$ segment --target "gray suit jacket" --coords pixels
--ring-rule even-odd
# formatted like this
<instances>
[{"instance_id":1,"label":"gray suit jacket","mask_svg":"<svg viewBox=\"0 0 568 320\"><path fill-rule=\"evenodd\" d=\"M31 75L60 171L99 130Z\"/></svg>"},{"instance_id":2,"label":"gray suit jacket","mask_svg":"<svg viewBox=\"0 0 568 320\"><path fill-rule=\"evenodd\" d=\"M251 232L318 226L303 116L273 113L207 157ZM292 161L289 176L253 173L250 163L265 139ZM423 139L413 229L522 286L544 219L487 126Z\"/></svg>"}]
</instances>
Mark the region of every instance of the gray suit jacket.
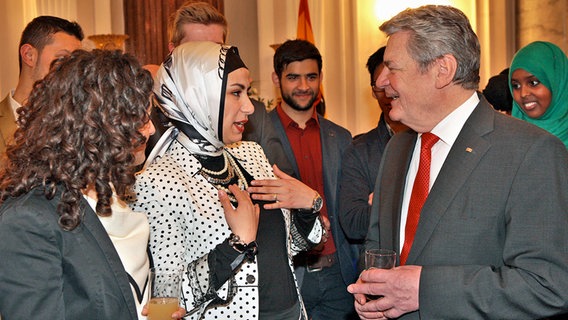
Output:
<instances>
[{"instance_id":1,"label":"gray suit jacket","mask_svg":"<svg viewBox=\"0 0 568 320\"><path fill-rule=\"evenodd\" d=\"M9 100L9 94L0 103L0 154L4 153L8 140L12 139L14 132L17 127L16 122Z\"/></svg>"},{"instance_id":2,"label":"gray suit jacket","mask_svg":"<svg viewBox=\"0 0 568 320\"><path fill-rule=\"evenodd\" d=\"M98 218L86 201L82 200L83 215L81 224L72 231L63 231L58 224L57 204L61 194L57 193L53 200L47 200L40 189L35 189L17 198L9 198L0 208L0 312L3 320L22 319L138 319L134 298L126 272L116 251L106 231Z\"/></svg>"},{"instance_id":3,"label":"gray suit jacket","mask_svg":"<svg viewBox=\"0 0 568 320\"><path fill-rule=\"evenodd\" d=\"M420 310L403 316L402 319L534 319L568 311L568 153L564 145L555 137L532 125L495 112L483 97L481 101L468 119L449 153L424 205L407 264L423 266L420 282ZM401 207L405 180L417 134L409 131L394 136L387 147L377 179L366 246L390 248L400 252L399 236Z\"/></svg>"},{"instance_id":4,"label":"gray suit jacket","mask_svg":"<svg viewBox=\"0 0 568 320\"><path fill-rule=\"evenodd\" d=\"M263 148L268 159L271 165L276 164L280 170L289 175L294 175L295 173L293 168L287 157L284 153L283 146L279 136L275 133L275 129L270 120L264 103L254 99L251 99L255 109L253 114L248 116L248 122L245 126L245 130L243 133L243 140L252 141L257 142Z\"/></svg>"},{"instance_id":5,"label":"gray suit jacket","mask_svg":"<svg viewBox=\"0 0 568 320\"><path fill-rule=\"evenodd\" d=\"M357 249L348 242L342 229L339 224L338 209L338 203L339 181L341 173L341 160L344 152L351 142L351 135L349 131L318 115L318 119L320 126L320 134L322 147L323 173L325 196L327 209L333 237L336 247L344 283L349 284L353 283L357 277L356 270ZM294 178L300 179L299 171L296 160L285 131L275 108L268 115L281 142L284 153L294 172ZM270 149L265 151L268 154L273 151Z\"/></svg>"}]
</instances>

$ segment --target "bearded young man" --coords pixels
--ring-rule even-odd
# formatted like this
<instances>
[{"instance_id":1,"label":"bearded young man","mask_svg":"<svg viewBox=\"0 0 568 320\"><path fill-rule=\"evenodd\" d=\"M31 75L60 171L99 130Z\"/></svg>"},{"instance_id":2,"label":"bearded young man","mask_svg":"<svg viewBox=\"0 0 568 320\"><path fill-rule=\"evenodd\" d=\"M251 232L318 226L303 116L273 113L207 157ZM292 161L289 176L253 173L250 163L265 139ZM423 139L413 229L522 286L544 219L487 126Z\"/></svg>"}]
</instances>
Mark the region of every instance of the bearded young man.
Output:
<instances>
[{"instance_id":1,"label":"bearded young man","mask_svg":"<svg viewBox=\"0 0 568 320\"><path fill-rule=\"evenodd\" d=\"M347 293L346 286L356 280L353 251L339 224L338 213L338 193L342 154L351 142L351 134L345 129L324 118L316 112L314 103L318 95L322 77L322 58L317 48L306 40L288 40L275 51L273 81L280 89L282 101L268 116L280 141L288 161L293 167L293 176L317 191L314 195L312 210L319 211L327 230L327 241L316 250L311 250L308 254L295 257L296 273L301 284L301 293L310 319L354 319L353 297ZM253 198L266 199L270 196L270 186L279 184L278 180L253 181L253 187L247 190L253 193ZM269 146L265 152L269 154L273 151Z\"/></svg>"}]
</instances>

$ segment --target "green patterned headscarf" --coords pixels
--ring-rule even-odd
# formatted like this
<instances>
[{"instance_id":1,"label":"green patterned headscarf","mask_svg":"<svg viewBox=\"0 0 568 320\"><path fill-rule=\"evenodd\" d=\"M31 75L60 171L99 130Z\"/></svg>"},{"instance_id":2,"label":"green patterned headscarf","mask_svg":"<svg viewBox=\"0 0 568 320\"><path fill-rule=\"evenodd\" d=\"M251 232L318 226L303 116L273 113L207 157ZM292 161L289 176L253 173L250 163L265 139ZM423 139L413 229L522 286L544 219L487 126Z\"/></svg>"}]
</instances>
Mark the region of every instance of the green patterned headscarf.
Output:
<instances>
[{"instance_id":1,"label":"green patterned headscarf","mask_svg":"<svg viewBox=\"0 0 568 320\"><path fill-rule=\"evenodd\" d=\"M568 59L564 52L558 47L550 42L536 41L524 47L515 54L509 72L509 87L512 94L511 77L512 73L518 69L523 69L536 77L547 88L551 91L552 97L550 105L544 114L538 118L534 119L526 115L517 102L513 101L513 105L512 116L526 121L536 125L546 130L560 138L568 149Z\"/></svg>"}]
</instances>

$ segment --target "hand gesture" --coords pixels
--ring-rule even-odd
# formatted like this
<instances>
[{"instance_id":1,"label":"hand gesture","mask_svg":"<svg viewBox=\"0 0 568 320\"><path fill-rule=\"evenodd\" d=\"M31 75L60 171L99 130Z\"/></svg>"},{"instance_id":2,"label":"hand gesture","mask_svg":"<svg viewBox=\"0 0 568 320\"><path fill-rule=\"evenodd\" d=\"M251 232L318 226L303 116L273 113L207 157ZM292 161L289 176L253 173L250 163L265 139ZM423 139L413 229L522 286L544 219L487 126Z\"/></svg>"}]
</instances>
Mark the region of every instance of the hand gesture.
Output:
<instances>
[{"instance_id":1,"label":"hand gesture","mask_svg":"<svg viewBox=\"0 0 568 320\"><path fill-rule=\"evenodd\" d=\"M240 189L237 185L230 185L228 188L230 192L234 195L237 201L237 207L234 209L226 192L219 190L218 195L224 210L226 220L232 232L236 235L243 241L248 244L256 239L260 209L258 205L253 205L252 201L248 192Z\"/></svg>"},{"instance_id":2,"label":"hand gesture","mask_svg":"<svg viewBox=\"0 0 568 320\"><path fill-rule=\"evenodd\" d=\"M273 172L278 179L252 180L250 187L246 190L251 194L253 199L272 202L263 206L267 209L276 209L280 208L297 209L308 209L312 207L313 200L316 195L316 191L311 188L300 181L288 175L282 171L275 165L273 165Z\"/></svg>"}]
</instances>

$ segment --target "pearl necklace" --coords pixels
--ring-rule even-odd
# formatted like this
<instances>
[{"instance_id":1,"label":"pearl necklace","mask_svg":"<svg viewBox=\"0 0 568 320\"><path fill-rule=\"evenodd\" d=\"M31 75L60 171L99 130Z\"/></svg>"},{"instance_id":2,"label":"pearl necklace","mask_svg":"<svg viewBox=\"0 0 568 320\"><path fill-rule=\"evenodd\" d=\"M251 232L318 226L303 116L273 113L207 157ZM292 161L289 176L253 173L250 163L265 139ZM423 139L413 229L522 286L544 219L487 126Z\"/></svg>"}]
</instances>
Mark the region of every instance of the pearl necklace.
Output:
<instances>
[{"instance_id":1,"label":"pearl necklace","mask_svg":"<svg viewBox=\"0 0 568 320\"><path fill-rule=\"evenodd\" d=\"M215 186L218 190L222 190L226 192L231 202L238 202L234 196L227 187L232 180L236 173L237 179L237 184L240 190L246 190L248 187L248 183L244 175L237 164L233 157L228 155L227 151L223 149L223 157L225 161L225 167L219 171L215 171L207 169L204 167L201 168L199 172L206 180ZM223 178L218 177L214 177L211 175L216 175L218 176L228 171L227 177Z\"/></svg>"},{"instance_id":2,"label":"pearl necklace","mask_svg":"<svg viewBox=\"0 0 568 320\"><path fill-rule=\"evenodd\" d=\"M229 167L229 162L228 158L227 153L224 149L222 153L223 155L224 162L224 166L220 171L216 171L210 170L202 166L201 171L211 175L216 175L218 176L226 172Z\"/></svg>"},{"instance_id":3,"label":"pearl necklace","mask_svg":"<svg viewBox=\"0 0 568 320\"><path fill-rule=\"evenodd\" d=\"M231 164L231 165L236 172L238 179L238 185L241 190L246 190L248 187L248 183L244 175L240 169L233 157L231 156L232 157L228 157L229 161Z\"/></svg>"}]
</instances>

